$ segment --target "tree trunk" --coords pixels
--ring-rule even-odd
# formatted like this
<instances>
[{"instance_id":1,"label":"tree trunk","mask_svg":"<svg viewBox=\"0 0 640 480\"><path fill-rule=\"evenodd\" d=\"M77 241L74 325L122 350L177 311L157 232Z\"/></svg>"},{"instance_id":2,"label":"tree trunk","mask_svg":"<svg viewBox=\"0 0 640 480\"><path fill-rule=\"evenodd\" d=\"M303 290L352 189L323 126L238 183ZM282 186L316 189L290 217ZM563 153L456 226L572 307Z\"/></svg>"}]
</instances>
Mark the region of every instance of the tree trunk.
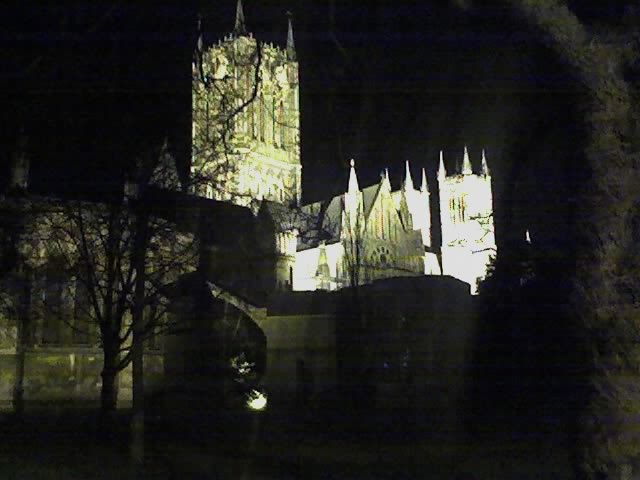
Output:
<instances>
[{"instance_id":1,"label":"tree trunk","mask_svg":"<svg viewBox=\"0 0 640 480\"><path fill-rule=\"evenodd\" d=\"M13 407L15 416L19 419L23 417L24 411L24 384L26 353L26 347L28 343L29 321L29 307L31 300L31 290L32 278L28 272L24 272L21 278L22 285L19 299L17 317L16 360L16 375L13 393Z\"/></svg>"},{"instance_id":2,"label":"tree trunk","mask_svg":"<svg viewBox=\"0 0 640 480\"><path fill-rule=\"evenodd\" d=\"M117 405L117 399L118 393L116 383L118 371L116 367L117 357L105 347L104 354L103 369L101 373L102 380L100 410L100 424L101 434L109 435L113 427L114 417Z\"/></svg>"},{"instance_id":3,"label":"tree trunk","mask_svg":"<svg viewBox=\"0 0 640 480\"><path fill-rule=\"evenodd\" d=\"M23 334L24 326L20 322L18 326L18 335L16 353L16 376L13 394L13 407L15 416L19 419L23 418L24 410L24 384L25 362L25 348Z\"/></svg>"},{"instance_id":4,"label":"tree trunk","mask_svg":"<svg viewBox=\"0 0 640 480\"><path fill-rule=\"evenodd\" d=\"M13 394L13 408L15 416L19 419L23 417L24 411L24 383L25 361L25 347L20 336L20 331L22 330L19 326L19 334L16 355L16 376Z\"/></svg>"},{"instance_id":5,"label":"tree trunk","mask_svg":"<svg viewBox=\"0 0 640 480\"><path fill-rule=\"evenodd\" d=\"M141 471L144 461L144 389L143 340L141 334L134 328L132 352L133 401L132 416L130 428L131 432L131 438L130 453L132 461L137 471Z\"/></svg>"},{"instance_id":6,"label":"tree trunk","mask_svg":"<svg viewBox=\"0 0 640 480\"><path fill-rule=\"evenodd\" d=\"M144 329L145 285L146 281L145 258L148 240L147 236L148 232L147 227L148 215L144 204L138 204L135 219L136 224L134 249L132 258L136 274L132 323L132 329L133 335L131 351L132 367L133 395L132 416L130 428L131 433L130 456L135 469L137 478L143 478L144 472L145 447L144 442L144 362Z\"/></svg>"}]
</instances>

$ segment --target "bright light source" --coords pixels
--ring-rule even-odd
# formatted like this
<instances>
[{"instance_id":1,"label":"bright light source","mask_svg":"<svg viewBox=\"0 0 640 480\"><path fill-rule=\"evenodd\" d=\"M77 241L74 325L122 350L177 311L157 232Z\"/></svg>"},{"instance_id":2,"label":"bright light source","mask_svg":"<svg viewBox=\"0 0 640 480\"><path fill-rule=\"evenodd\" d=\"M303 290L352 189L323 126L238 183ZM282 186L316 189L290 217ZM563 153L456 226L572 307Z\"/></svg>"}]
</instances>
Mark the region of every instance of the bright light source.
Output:
<instances>
[{"instance_id":1,"label":"bright light source","mask_svg":"<svg viewBox=\"0 0 640 480\"><path fill-rule=\"evenodd\" d=\"M267 404L267 398L266 394L255 389L250 391L247 396L247 400L246 404L249 409L257 411L264 410Z\"/></svg>"}]
</instances>

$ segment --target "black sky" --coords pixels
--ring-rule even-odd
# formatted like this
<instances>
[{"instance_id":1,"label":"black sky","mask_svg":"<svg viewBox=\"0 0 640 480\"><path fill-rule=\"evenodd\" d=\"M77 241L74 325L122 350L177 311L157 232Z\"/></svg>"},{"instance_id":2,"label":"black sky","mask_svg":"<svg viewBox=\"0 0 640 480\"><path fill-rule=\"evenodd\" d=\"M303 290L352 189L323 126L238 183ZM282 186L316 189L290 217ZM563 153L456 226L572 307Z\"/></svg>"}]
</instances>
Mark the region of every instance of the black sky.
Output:
<instances>
[{"instance_id":1,"label":"black sky","mask_svg":"<svg viewBox=\"0 0 640 480\"><path fill-rule=\"evenodd\" d=\"M483 147L494 175L498 229L519 233L528 227L544 241L561 244L568 235L573 187L582 159L575 87L562 65L497 1L482 2L482 8L464 9L464 2L401 0L395 2L343 0L244 0L246 26L257 38L284 45L287 9L293 11L295 38L300 62L303 178L304 197L309 201L345 188L348 160L355 157L362 185L376 183L381 168L389 167L393 184L400 182L404 160L411 160L415 180L421 167L426 167L433 191L439 149L444 151L448 169L453 168L466 143L476 166ZM23 125L29 135L33 169L33 189L42 191L109 190L137 152L168 137L182 166L186 170L189 149L190 69L197 14L202 14L209 44L232 30L236 0L212 0L136 7L127 2L76 2L57 7L34 3L5 4L0 27L0 52L4 65L0 78L3 160L8 161L17 130ZM585 20L612 21L622 12L615 2L599 7L576 1L573 5Z\"/></svg>"}]
</instances>

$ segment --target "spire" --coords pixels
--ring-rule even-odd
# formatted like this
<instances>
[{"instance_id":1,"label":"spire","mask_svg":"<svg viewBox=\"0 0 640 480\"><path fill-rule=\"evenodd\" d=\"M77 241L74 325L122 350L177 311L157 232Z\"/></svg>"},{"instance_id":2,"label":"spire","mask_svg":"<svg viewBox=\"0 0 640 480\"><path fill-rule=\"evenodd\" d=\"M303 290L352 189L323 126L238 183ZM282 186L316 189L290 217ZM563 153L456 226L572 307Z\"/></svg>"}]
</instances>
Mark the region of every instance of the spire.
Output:
<instances>
[{"instance_id":1,"label":"spire","mask_svg":"<svg viewBox=\"0 0 640 480\"><path fill-rule=\"evenodd\" d=\"M326 252L325 242L324 240L320 242L319 249L319 253L318 266L316 270L316 276L321 277L325 277L327 280L330 276L330 272Z\"/></svg>"},{"instance_id":2,"label":"spire","mask_svg":"<svg viewBox=\"0 0 640 480\"><path fill-rule=\"evenodd\" d=\"M10 172L10 179L9 190L20 191L26 191L28 187L29 179L30 161L28 153L28 139L23 125L18 133L16 145L12 158Z\"/></svg>"},{"instance_id":3,"label":"spire","mask_svg":"<svg viewBox=\"0 0 640 480\"><path fill-rule=\"evenodd\" d=\"M438 180L440 181L444 180L447 174L444 163L443 156L443 152L441 149L440 154L439 164L438 175Z\"/></svg>"},{"instance_id":4,"label":"spire","mask_svg":"<svg viewBox=\"0 0 640 480\"><path fill-rule=\"evenodd\" d=\"M235 22L233 32L236 35L245 35L246 33L245 21L244 16L242 4L242 0L237 0L236 13Z\"/></svg>"},{"instance_id":5,"label":"spire","mask_svg":"<svg viewBox=\"0 0 640 480\"><path fill-rule=\"evenodd\" d=\"M349 176L348 189L347 193L349 194L356 195L359 191L359 187L355 170L355 160L351 158L350 165L350 172Z\"/></svg>"},{"instance_id":6,"label":"spire","mask_svg":"<svg viewBox=\"0 0 640 480\"><path fill-rule=\"evenodd\" d=\"M405 163L405 176L404 180L403 187L406 190L413 190L414 188L413 180L412 180L409 163L408 159Z\"/></svg>"},{"instance_id":7,"label":"spire","mask_svg":"<svg viewBox=\"0 0 640 480\"><path fill-rule=\"evenodd\" d=\"M486 160L485 154L485 150L483 148L482 153L482 160L481 175L486 176L484 177L489 176L489 171L488 166Z\"/></svg>"},{"instance_id":8,"label":"spire","mask_svg":"<svg viewBox=\"0 0 640 480\"><path fill-rule=\"evenodd\" d=\"M292 24L292 13L287 10L288 24L287 44L286 49L287 59L292 61L296 61L296 56Z\"/></svg>"},{"instance_id":9,"label":"spire","mask_svg":"<svg viewBox=\"0 0 640 480\"><path fill-rule=\"evenodd\" d=\"M472 173L472 168L467 148L465 145L464 150L463 162L462 171L462 175L471 175Z\"/></svg>"},{"instance_id":10,"label":"spire","mask_svg":"<svg viewBox=\"0 0 640 480\"><path fill-rule=\"evenodd\" d=\"M197 53L199 59L203 51L203 43L202 22L202 16L198 14L197 25L197 33L196 52Z\"/></svg>"},{"instance_id":11,"label":"spire","mask_svg":"<svg viewBox=\"0 0 640 480\"><path fill-rule=\"evenodd\" d=\"M426 172L424 168L422 168L422 179L420 191L424 193L429 193L428 184L426 174Z\"/></svg>"},{"instance_id":12,"label":"spire","mask_svg":"<svg viewBox=\"0 0 640 480\"><path fill-rule=\"evenodd\" d=\"M163 189L177 191L181 190L181 185L177 171L174 157L170 152L168 138L165 137L165 139L160 151L158 159L149 180L149 184Z\"/></svg>"}]
</instances>

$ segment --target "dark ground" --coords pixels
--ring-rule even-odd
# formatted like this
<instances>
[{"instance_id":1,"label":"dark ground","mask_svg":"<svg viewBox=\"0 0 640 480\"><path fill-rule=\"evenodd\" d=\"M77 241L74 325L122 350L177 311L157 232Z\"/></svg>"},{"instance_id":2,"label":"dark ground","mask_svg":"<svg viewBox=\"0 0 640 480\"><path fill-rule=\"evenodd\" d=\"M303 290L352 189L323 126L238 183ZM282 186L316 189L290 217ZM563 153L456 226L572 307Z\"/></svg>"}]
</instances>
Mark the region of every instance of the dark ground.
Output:
<instances>
[{"instance_id":1,"label":"dark ground","mask_svg":"<svg viewBox=\"0 0 640 480\"><path fill-rule=\"evenodd\" d=\"M364 414L345 414L334 409L316 410L309 408L295 414L275 408L259 414L245 412L216 418L209 414L200 414L193 418L157 419L148 425L146 478L159 479L394 479L453 479L463 473L472 473L476 479L559 479L570 478L566 440L561 423L541 414L536 421L492 418L476 424L474 435L450 435L416 423L406 411L378 411L372 409ZM3 439L0 443L0 479L112 479L131 478L132 472L127 459L127 417L125 412L119 414L116 429L107 440L97 434L95 415L87 411L60 411L56 413L31 413L20 423L6 416L0 425Z\"/></svg>"}]
</instances>

